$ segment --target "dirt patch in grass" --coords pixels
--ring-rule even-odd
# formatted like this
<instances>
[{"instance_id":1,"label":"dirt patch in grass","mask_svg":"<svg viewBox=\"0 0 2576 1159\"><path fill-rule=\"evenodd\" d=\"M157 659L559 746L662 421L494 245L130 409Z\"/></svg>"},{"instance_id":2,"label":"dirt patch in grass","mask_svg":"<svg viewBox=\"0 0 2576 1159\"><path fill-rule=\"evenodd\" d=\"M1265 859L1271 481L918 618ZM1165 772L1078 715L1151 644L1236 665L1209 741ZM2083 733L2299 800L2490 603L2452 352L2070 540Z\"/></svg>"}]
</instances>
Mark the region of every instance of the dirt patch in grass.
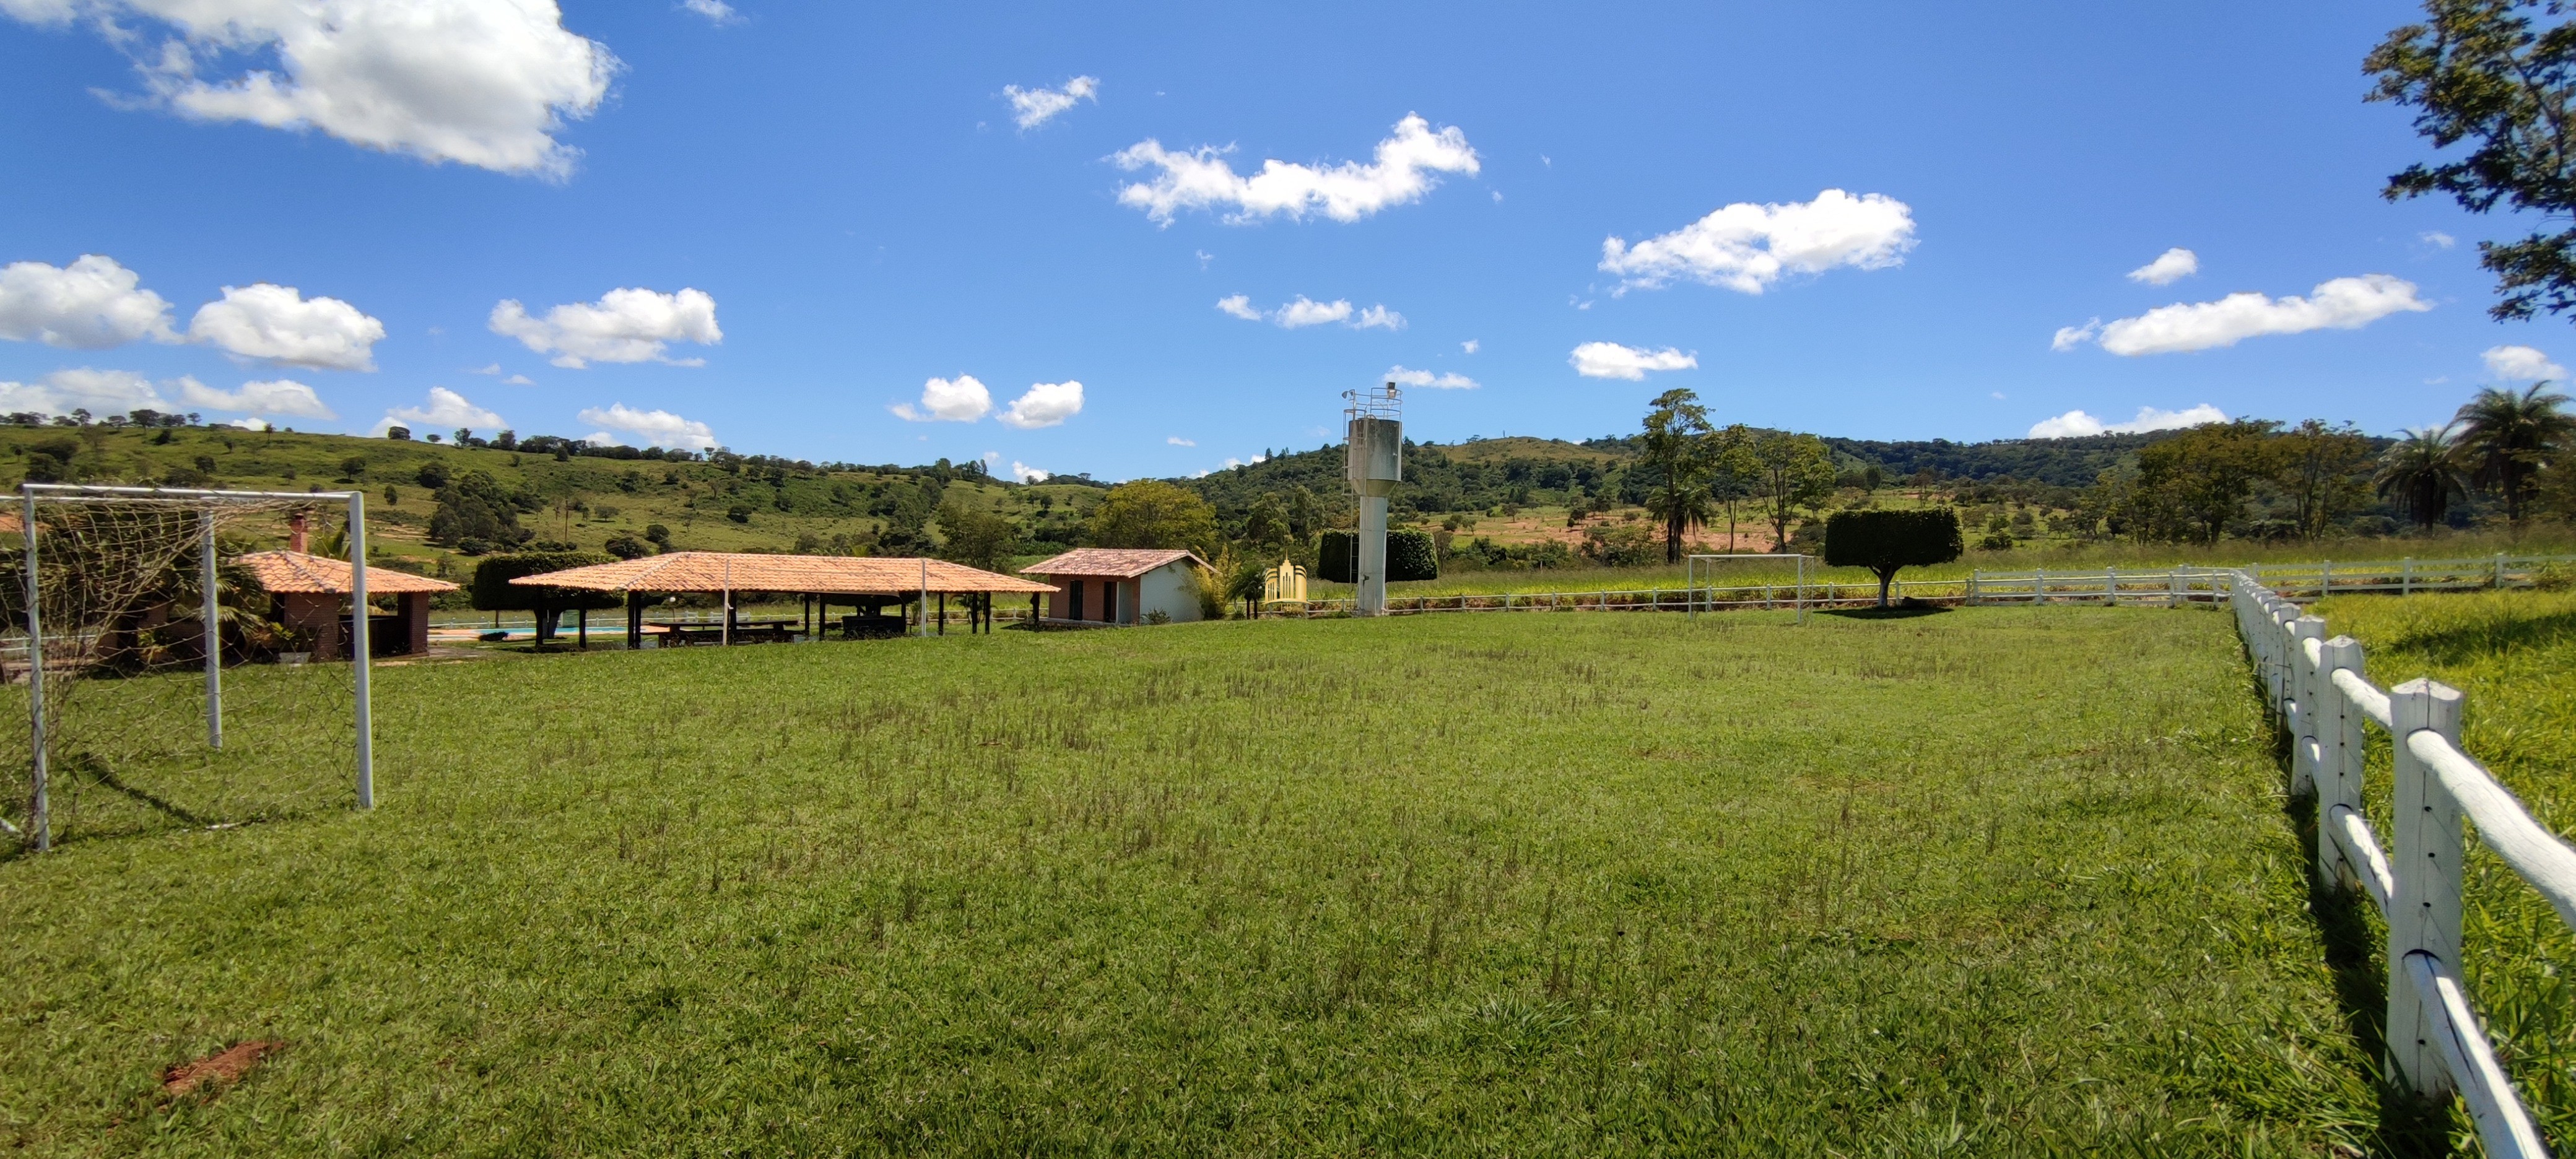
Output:
<instances>
[{"instance_id":1,"label":"dirt patch in grass","mask_svg":"<svg viewBox=\"0 0 2576 1159\"><path fill-rule=\"evenodd\" d=\"M285 1047L285 1042L255 1040L237 1044L219 1052L191 1062L172 1066L163 1073L163 1087L166 1097L182 1097L202 1091L215 1095L237 1082L267 1056Z\"/></svg>"}]
</instances>

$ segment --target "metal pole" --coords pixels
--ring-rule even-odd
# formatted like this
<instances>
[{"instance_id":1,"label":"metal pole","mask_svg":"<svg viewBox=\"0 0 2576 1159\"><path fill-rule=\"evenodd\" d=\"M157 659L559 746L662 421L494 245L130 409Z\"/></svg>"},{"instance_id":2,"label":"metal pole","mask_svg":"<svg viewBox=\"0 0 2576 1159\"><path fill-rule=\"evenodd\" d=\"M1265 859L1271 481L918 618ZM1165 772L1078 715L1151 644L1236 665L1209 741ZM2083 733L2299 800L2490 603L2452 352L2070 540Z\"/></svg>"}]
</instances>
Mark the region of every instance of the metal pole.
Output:
<instances>
[{"instance_id":1,"label":"metal pole","mask_svg":"<svg viewBox=\"0 0 2576 1159\"><path fill-rule=\"evenodd\" d=\"M201 647L205 653L207 730L209 748L221 750L223 739L221 676L221 642L217 588L217 551L211 507L206 513L201 533L201 586L202 590Z\"/></svg>"},{"instance_id":2,"label":"metal pole","mask_svg":"<svg viewBox=\"0 0 2576 1159\"><path fill-rule=\"evenodd\" d=\"M22 484L21 493L24 500L22 530L25 552L26 611L31 711L32 790L29 829L39 853L50 849L51 837L48 792L48 749L46 733L44 680L45 668L41 625L38 532L35 491Z\"/></svg>"},{"instance_id":3,"label":"metal pole","mask_svg":"<svg viewBox=\"0 0 2576 1159\"><path fill-rule=\"evenodd\" d=\"M351 492L348 501L347 541L352 569L352 597L351 646L355 671L357 782L358 805L362 809L372 809L374 802L371 721L371 677L370 610L368 601L363 492Z\"/></svg>"}]
</instances>

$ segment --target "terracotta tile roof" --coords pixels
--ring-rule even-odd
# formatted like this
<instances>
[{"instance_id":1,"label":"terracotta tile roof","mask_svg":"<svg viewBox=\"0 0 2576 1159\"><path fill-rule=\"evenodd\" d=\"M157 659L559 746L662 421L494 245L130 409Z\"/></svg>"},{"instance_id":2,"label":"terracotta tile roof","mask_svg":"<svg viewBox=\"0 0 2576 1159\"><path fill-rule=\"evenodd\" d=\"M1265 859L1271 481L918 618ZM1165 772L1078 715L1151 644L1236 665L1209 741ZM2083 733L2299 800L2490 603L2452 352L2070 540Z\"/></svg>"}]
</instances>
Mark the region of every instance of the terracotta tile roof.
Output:
<instances>
[{"instance_id":1,"label":"terracotta tile roof","mask_svg":"<svg viewBox=\"0 0 2576 1159\"><path fill-rule=\"evenodd\" d=\"M232 563L249 569L258 586L271 593L346 594L352 590L352 568L346 560L293 551L277 550L248 553L233 558ZM406 593L434 593L460 590L457 584L390 569L369 566L366 576L370 595Z\"/></svg>"},{"instance_id":2,"label":"terracotta tile roof","mask_svg":"<svg viewBox=\"0 0 2576 1159\"><path fill-rule=\"evenodd\" d=\"M1161 549L1115 549L1083 548L1070 551L1019 570L1029 575L1135 578L1181 559L1189 559L1204 568L1211 566L1190 551Z\"/></svg>"},{"instance_id":3,"label":"terracotta tile roof","mask_svg":"<svg viewBox=\"0 0 2576 1159\"><path fill-rule=\"evenodd\" d=\"M940 593L1038 594L1053 591L1051 586L944 561L899 557L853 557L683 551L518 578L509 582L517 585L614 592L703 593L724 590L791 593L895 595L923 590L925 564L928 590Z\"/></svg>"}]
</instances>

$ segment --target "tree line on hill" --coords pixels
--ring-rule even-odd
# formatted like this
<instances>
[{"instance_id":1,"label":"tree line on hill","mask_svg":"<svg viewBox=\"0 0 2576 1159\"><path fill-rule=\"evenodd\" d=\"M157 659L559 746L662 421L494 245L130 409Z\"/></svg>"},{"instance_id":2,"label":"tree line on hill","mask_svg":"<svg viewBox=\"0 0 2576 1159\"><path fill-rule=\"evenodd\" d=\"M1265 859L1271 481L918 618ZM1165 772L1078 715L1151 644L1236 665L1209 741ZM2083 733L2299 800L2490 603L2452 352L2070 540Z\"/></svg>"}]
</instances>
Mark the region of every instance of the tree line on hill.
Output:
<instances>
[{"instance_id":1,"label":"tree line on hill","mask_svg":"<svg viewBox=\"0 0 2576 1159\"><path fill-rule=\"evenodd\" d=\"M1637 433L1575 443L1520 439L1406 445L1406 480L1392 503L1398 525L1421 525L1441 566L1478 568L1645 564L1671 560L1720 521L1762 528L1758 542L1814 552L1832 511L1909 503L1960 508L1975 546L1999 550L2036 537L2186 543L2387 534L2405 529L2576 518L2576 469L2565 397L2545 386L2481 391L2447 426L2388 439L2313 420L2293 425L2248 419L2169 432L2049 440L1869 442L1716 422L1691 391L1670 391L1652 401ZM1205 476L1125 485L1109 504L1047 488L991 504L993 482L979 463L863 467L712 450L642 452L603 489L594 471L580 484L432 458L392 480L351 455L339 482L425 489L435 501L430 515L385 512L462 555L568 542L572 516L616 511L622 495L682 495L688 512L749 527L771 512L824 523L778 548L810 553L935 554L993 564L1078 546L1181 546L1216 557L1317 562L1321 535L1354 521L1340 447L1278 452ZM141 412L109 419L39 417L42 437L13 444L31 481L97 478L95 440L107 434L165 445L198 417ZM1476 518L1560 507L1577 535L1506 545L1472 535ZM623 458L576 440L456 431L450 446L553 458ZM655 523L607 535L606 551L627 558L674 548L672 527ZM197 455L198 469L172 466L143 481L183 486L219 485L210 456ZM962 503L950 488L961 481L986 488L982 499ZM856 534L829 527L864 519ZM1101 487L1082 476L1049 481ZM1596 518L1622 508L1632 519Z\"/></svg>"}]
</instances>

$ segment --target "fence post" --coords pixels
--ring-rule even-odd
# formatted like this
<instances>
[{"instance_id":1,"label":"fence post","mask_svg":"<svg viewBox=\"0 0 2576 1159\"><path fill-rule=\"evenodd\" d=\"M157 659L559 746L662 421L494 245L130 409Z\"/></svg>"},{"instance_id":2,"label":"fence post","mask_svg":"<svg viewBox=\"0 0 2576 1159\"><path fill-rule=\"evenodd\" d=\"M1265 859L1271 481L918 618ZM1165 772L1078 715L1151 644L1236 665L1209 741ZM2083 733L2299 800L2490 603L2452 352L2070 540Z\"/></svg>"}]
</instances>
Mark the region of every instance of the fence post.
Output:
<instances>
[{"instance_id":1,"label":"fence post","mask_svg":"<svg viewBox=\"0 0 2576 1159\"><path fill-rule=\"evenodd\" d=\"M2389 908L2389 927L2386 1035L2392 1069L2409 1090L2428 1096L2443 1096L2453 1090L2406 963L2407 955L2421 951L2457 969L2462 925L2463 842L2459 807L2408 746L2412 733L2429 730L2457 743L2463 699L2459 691L2420 677L2391 689L2390 706L2395 788L2393 802L2395 888Z\"/></svg>"},{"instance_id":2,"label":"fence post","mask_svg":"<svg viewBox=\"0 0 2576 1159\"><path fill-rule=\"evenodd\" d=\"M2288 720L2292 743L2291 792L2296 795L2314 789L2316 766L2305 759L2308 742L2320 740L2317 685L2318 669L2308 662L2304 646L2306 639L2323 639L2324 619L2311 615L2302 615L2290 623L2288 640L2290 680L2288 687L2294 708Z\"/></svg>"},{"instance_id":3,"label":"fence post","mask_svg":"<svg viewBox=\"0 0 2576 1159\"><path fill-rule=\"evenodd\" d=\"M2330 594L2333 563L2330 559L2321 564L2320 581L2320 599Z\"/></svg>"},{"instance_id":4,"label":"fence post","mask_svg":"<svg viewBox=\"0 0 2576 1159\"><path fill-rule=\"evenodd\" d=\"M2291 624L2299 617L2300 609L2284 600L2278 603L2271 612L2272 644L2274 651L2274 708L2286 716L2293 693L2291 660L2295 647Z\"/></svg>"},{"instance_id":5,"label":"fence post","mask_svg":"<svg viewBox=\"0 0 2576 1159\"><path fill-rule=\"evenodd\" d=\"M2505 587L2505 557L2504 553L2498 553L2494 560L2494 575L2493 588L2500 591Z\"/></svg>"},{"instance_id":6,"label":"fence post","mask_svg":"<svg viewBox=\"0 0 2576 1159\"><path fill-rule=\"evenodd\" d=\"M2358 811L2362 808L2362 781L2366 748L2366 717L2334 683L2332 673L2342 670L2363 674L2363 647L2350 636L2337 636L2321 644L2319 725L2322 763L2316 775L2318 788L2316 811L2318 835L2317 864L2320 880L2330 887L2344 887L2358 879L2361 867L2350 865L2331 836L2334 809L2340 805Z\"/></svg>"},{"instance_id":7,"label":"fence post","mask_svg":"<svg viewBox=\"0 0 2576 1159\"><path fill-rule=\"evenodd\" d=\"M2106 567L2105 591L2106 599L2106 606L2116 607L2118 596L2118 582L2117 567Z\"/></svg>"},{"instance_id":8,"label":"fence post","mask_svg":"<svg viewBox=\"0 0 2576 1159\"><path fill-rule=\"evenodd\" d=\"M1979 583L1981 575L1981 569L1973 569L1968 581L1965 604L1972 607L1979 605Z\"/></svg>"}]
</instances>

